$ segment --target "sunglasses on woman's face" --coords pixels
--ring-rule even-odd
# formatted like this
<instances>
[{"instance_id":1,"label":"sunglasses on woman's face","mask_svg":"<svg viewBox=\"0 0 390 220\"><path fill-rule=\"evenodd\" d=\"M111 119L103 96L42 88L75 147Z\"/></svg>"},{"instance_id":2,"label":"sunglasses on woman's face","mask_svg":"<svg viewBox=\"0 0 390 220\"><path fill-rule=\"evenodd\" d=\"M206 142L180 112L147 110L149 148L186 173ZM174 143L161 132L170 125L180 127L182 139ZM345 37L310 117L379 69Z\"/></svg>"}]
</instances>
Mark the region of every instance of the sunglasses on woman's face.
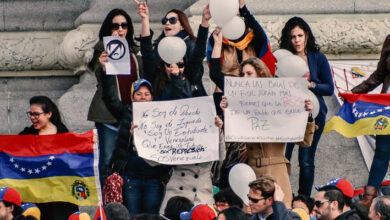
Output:
<instances>
[{"instance_id":1,"label":"sunglasses on woman's face","mask_svg":"<svg viewBox=\"0 0 390 220\"><path fill-rule=\"evenodd\" d=\"M121 26L122 28L123 29L127 29L128 27L128 23L126 22L122 22L124 23L112 23L112 29L114 30L118 30Z\"/></svg>"},{"instance_id":2,"label":"sunglasses on woman's face","mask_svg":"<svg viewBox=\"0 0 390 220\"><path fill-rule=\"evenodd\" d=\"M169 23L174 25L175 24L177 23L178 19L177 17L172 17L168 18L164 17L161 21L164 26L169 20Z\"/></svg>"},{"instance_id":3,"label":"sunglasses on woman's face","mask_svg":"<svg viewBox=\"0 0 390 220\"><path fill-rule=\"evenodd\" d=\"M175 64L179 67L177 68L184 68L185 65L184 62L179 62ZM171 64L164 62L165 66L167 67L171 67Z\"/></svg>"}]
</instances>

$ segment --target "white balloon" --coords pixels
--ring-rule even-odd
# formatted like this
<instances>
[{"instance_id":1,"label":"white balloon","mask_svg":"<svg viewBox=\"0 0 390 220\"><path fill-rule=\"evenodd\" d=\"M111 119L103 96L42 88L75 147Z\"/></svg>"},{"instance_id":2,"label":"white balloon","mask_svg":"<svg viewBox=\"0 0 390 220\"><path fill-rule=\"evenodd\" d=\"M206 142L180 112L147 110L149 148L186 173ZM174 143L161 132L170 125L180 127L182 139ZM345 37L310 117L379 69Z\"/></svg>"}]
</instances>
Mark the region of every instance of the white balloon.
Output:
<instances>
[{"instance_id":1,"label":"white balloon","mask_svg":"<svg viewBox=\"0 0 390 220\"><path fill-rule=\"evenodd\" d=\"M242 199L244 203L248 205L249 199L248 201L247 195L249 192L249 183L255 180L257 178L256 177L255 173L251 167L244 163L239 163L234 166L231 169L229 173L229 184L232 189L234 193Z\"/></svg>"},{"instance_id":2,"label":"white balloon","mask_svg":"<svg viewBox=\"0 0 390 220\"><path fill-rule=\"evenodd\" d=\"M277 51L273 52L273 54L277 60L278 61L279 61L284 57L289 56L294 54L288 50L284 49L278 49L280 50L275 50Z\"/></svg>"},{"instance_id":3,"label":"white balloon","mask_svg":"<svg viewBox=\"0 0 390 220\"><path fill-rule=\"evenodd\" d=\"M277 62L276 67L277 65L276 75L279 77L301 77L305 75L309 70L308 66L304 60L300 57L296 55L289 55L291 56L286 56L281 59L281 60Z\"/></svg>"},{"instance_id":4,"label":"white balloon","mask_svg":"<svg viewBox=\"0 0 390 220\"><path fill-rule=\"evenodd\" d=\"M221 27L228 22L235 16L236 16L239 10L239 1L237 0L210 0L209 7L210 9L210 13L214 21L217 25Z\"/></svg>"},{"instance_id":5,"label":"white balloon","mask_svg":"<svg viewBox=\"0 0 390 220\"><path fill-rule=\"evenodd\" d=\"M308 90L310 92L308 93L309 97L308 98L310 99L313 106L312 113L312 117L315 118L317 117L319 113L320 105L318 99L314 93L312 91Z\"/></svg>"},{"instance_id":6,"label":"white balloon","mask_svg":"<svg viewBox=\"0 0 390 220\"><path fill-rule=\"evenodd\" d=\"M230 40L235 40L239 38L244 34L245 30L245 23L240 17L236 16L232 19L222 27L222 35Z\"/></svg>"},{"instance_id":7,"label":"white balloon","mask_svg":"<svg viewBox=\"0 0 390 220\"><path fill-rule=\"evenodd\" d=\"M179 37L171 36L167 36L169 37L165 37L159 42L158 47L158 52L163 61L170 64L179 62L184 56L186 52L186 45L183 39Z\"/></svg>"}]
</instances>

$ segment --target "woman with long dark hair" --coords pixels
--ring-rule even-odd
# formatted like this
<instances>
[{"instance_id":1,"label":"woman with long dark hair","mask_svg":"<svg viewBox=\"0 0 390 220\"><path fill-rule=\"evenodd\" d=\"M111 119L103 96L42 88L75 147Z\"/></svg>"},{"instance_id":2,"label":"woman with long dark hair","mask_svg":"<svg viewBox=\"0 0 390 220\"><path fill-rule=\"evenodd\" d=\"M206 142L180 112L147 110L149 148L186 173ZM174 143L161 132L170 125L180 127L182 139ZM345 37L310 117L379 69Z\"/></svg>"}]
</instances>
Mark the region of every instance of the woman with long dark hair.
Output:
<instances>
[{"instance_id":1,"label":"woman with long dark hair","mask_svg":"<svg viewBox=\"0 0 390 220\"><path fill-rule=\"evenodd\" d=\"M68 132L68 130L61 120L61 116L58 109L56 105L52 100L45 96L35 96L30 99L30 109L27 113L27 115L33 124L29 127L27 127L18 135L48 135ZM66 202L52 202L48 203L38 203L37 205L41 211L41 220L67 220L69 215L73 214L74 212L78 211L78 206L74 204Z\"/></svg>"},{"instance_id":2,"label":"woman with long dark hair","mask_svg":"<svg viewBox=\"0 0 390 220\"><path fill-rule=\"evenodd\" d=\"M327 109L323 96L332 96L334 88L332 76L328 61L324 54L320 52L320 48L316 43L315 38L308 24L301 17L294 17L289 19L282 30L281 38L279 42L280 49L286 49L305 60L308 65L310 73L307 77L308 88L315 94L319 102L320 106L319 114L315 119L315 123L318 127L314 134L312 143L310 147L299 147L299 155L298 157L300 170L299 179L299 187L298 194L302 194L310 196L313 184L315 168L314 163L316 149L324 128ZM290 160L295 143L288 143L286 151L286 158Z\"/></svg>"},{"instance_id":3,"label":"woman with long dark hair","mask_svg":"<svg viewBox=\"0 0 390 220\"><path fill-rule=\"evenodd\" d=\"M139 77L139 68L137 58L135 55L138 50L137 46L134 41L134 33L132 21L129 15L123 9L112 9L107 15L103 22L99 32L99 41L94 48L94 55L92 60L89 64L90 69L95 72L95 74L97 81L97 89L90 106L88 114L88 120L95 122L95 126L98 130L100 159L99 167L101 183L103 185L105 180L108 175L108 165L113 151L115 147L115 143L119 122L109 111L102 99L102 89L101 76L102 72L105 72L105 63L108 55L106 51L104 51L103 38L107 36L114 36L126 38L128 44L130 49L130 64L129 75L121 75L115 76L114 84L115 92L115 96L122 100L122 103L126 105L131 103L130 93L129 89L134 81L136 81Z\"/></svg>"},{"instance_id":4,"label":"woman with long dark hair","mask_svg":"<svg viewBox=\"0 0 390 220\"><path fill-rule=\"evenodd\" d=\"M208 21L211 17L207 6L203 12L202 22L198 30L198 36L195 38L187 17L183 12L177 9L173 9L166 13L162 20L163 31L153 44L152 39L153 33L150 29L149 20L149 13L148 8L145 2L139 2L134 0L138 6L138 13L141 18L141 50L144 73L143 77L152 82L155 96L155 100L163 100L184 98L207 95L202 85L203 67L202 63L205 56L206 43L208 31ZM175 64L168 64L162 61L157 51L157 46L161 39L168 36L174 36L182 38L186 44L187 49L185 55L182 60ZM173 87L178 87L182 88L181 94L172 94L173 90L178 91Z\"/></svg>"}]
</instances>

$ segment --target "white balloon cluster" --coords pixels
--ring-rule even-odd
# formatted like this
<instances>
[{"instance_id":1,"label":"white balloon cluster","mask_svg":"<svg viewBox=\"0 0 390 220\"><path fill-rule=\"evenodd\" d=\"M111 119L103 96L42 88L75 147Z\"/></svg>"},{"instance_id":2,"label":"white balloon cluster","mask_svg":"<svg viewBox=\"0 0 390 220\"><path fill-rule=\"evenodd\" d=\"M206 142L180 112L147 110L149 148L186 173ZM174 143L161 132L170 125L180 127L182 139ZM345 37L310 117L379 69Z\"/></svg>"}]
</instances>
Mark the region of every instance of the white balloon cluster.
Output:
<instances>
[{"instance_id":1,"label":"white balloon cluster","mask_svg":"<svg viewBox=\"0 0 390 220\"><path fill-rule=\"evenodd\" d=\"M161 58L161 59L167 63L171 64L179 62L184 56L186 52L186 45L183 39L179 37L171 36L167 36L169 37L165 37L159 42L157 50Z\"/></svg>"},{"instance_id":2,"label":"white balloon cluster","mask_svg":"<svg viewBox=\"0 0 390 220\"><path fill-rule=\"evenodd\" d=\"M302 58L296 55L294 55L289 51L284 49L280 49L273 52L273 53L277 60L277 65L276 63L277 69L275 75L278 77L304 77L309 71L308 65L306 63ZM316 96L313 92L309 90L308 99L310 99L313 106L312 115L314 119L318 114L319 112L319 102Z\"/></svg>"},{"instance_id":3,"label":"white balloon cluster","mask_svg":"<svg viewBox=\"0 0 390 220\"><path fill-rule=\"evenodd\" d=\"M237 14L239 10L239 4L238 0L211 0L209 5L210 9L210 13L214 21L218 26L222 28L222 32L224 37L228 38L230 40L235 40L239 38L244 34L245 30L245 23Z\"/></svg>"}]
</instances>

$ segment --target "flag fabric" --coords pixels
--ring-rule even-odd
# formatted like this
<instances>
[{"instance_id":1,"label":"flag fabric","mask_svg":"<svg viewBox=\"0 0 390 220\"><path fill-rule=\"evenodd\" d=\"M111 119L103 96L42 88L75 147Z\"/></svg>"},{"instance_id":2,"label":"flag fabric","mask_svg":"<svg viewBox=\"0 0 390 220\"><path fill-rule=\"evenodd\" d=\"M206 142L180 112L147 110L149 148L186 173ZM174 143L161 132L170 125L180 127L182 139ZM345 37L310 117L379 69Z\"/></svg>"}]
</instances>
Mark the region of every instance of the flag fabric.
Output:
<instances>
[{"instance_id":1,"label":"flag fabric","mask_svg":"<svg viewBox=\"0 0 390 220\"><path fill-rule=\"evenodd\" d=\"M356 137L362 135L385 135L390 134L390 94L359 94L342 93L338 94L344 98L344 102L338 113L327 122L324 128L324 134L328 133L333 130L348 138Z\"/></svg>"},{"instance_id":2,"label":"flag fabric","mask_svg":"<svg viewBox=\"0 0 390 220\"><path fill-rule=\"evenodd\" d=\"M98 161L98 155L97 144L93 144L93 130L82 134L72 133L66 133L51 135L0 135L0 186L3 187L7 186L15 188L21 195L23 201L28 202L41 203L62 201L84 206L96 206L98 202L97 184L100 184L97 171Z\"/></svg>"},{"instance_id":3,"label":"flag fabric","mask_svg":"<svg viewBox=\"0 0 390 220\"><path fill-rule=\"evenodd\" d=\"M96 212L93 220L107 220L103 207L102 203L101 205L100 203L99 205Z\"/></svg>"}]
</instances>

